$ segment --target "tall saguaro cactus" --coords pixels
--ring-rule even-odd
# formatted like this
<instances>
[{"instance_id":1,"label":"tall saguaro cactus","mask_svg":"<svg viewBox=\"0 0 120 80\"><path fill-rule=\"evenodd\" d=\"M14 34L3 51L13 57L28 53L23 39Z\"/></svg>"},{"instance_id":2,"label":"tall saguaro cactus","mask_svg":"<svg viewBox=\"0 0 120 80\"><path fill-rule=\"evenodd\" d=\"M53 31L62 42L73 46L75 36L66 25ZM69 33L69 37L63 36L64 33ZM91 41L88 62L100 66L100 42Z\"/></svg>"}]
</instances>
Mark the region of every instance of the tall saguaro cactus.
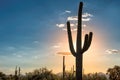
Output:
<instances>
[{"instance_id":1,"label":"tall saguaro cactus","mask_svg":"<svg viewBox=\"0 0 120 80\"><path fill-rule=\"evenodd\" d=\"M77 33L76 48L76 52L73 45L73 44L71 32L70 23L68 20L67 24L67 28L68 38L70 50L72 54L76 59L76 80L82 80L82 65L83 53L88 50L88 49L90 46L92 40L92 36L93 34L91 31L90 33L85 35L85 38L83 48L82 45L82 14L83 2L80 2L79 7L78 16L78 20Z\"/></svg>"}]
</instances>

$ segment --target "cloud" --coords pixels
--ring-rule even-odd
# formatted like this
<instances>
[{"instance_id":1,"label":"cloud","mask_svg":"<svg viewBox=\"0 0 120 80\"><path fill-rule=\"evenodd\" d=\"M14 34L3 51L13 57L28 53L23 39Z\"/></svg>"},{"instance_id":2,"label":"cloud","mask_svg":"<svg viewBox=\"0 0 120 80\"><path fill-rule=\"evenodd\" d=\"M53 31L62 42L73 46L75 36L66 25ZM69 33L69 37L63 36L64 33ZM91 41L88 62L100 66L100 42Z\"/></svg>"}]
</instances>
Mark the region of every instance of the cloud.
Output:
<instances>
[{"instance_id":1,"label":"cloud","mask_svg":"<svg viewBox=\"0 0 120 80\"><path fill-rule=\"evenodd\" d=\"M65 10L65 13L71 13L71 11L67 10Z\"/></svg>"},{"instance_id":2,"label":"cloud","mask_svg":"<svg viewBox=\"0 0 120 80\"><path fill-rule=\"evenodd\" d=\"M37 56L32 57L35 59L36 59L40 58Z\"/></svg>"},{"instance_id":3,"label":"cloud","mask_svg":"<svg viewBox=\"0 0 120 80\"><path fill-rule=\"evenodd\" d=\"M82 17L82 21L90 21L91 19L92 16L93 18L93 15L88 13L83 13ZM77 16L70 16L66 19L70 21L74 21L78 20L78 17Z\"/></svg>"},{"instance_id":4,"label":"cloud","mask_svg":"<svg viewBox=\"0 0 120 80\"><path fill-rule=\"evenodd\" d=\"M74 31L72 32L77 31L77 27L76 29L77 25L78 16L69 16L65 19L67 19L67 21L71 21L70 25L71 27L71 31ZM87 13L83 13L82 17L82 21L86 22L90 21L92 16L94 16L92 14L85 12ZM63 30L63 31L67 31L66 26L67 26L66 23L61 23L63 24L57 24L55 25ZM84 28L87 26L85 23L81 26ZM72 12L67 10L64 12L68 13ZM82 31L84 31L83 29Z\"/></svg>"},{"instance_id":5,"label":"cloud","mask_svg":"<svg viewBox=\"0 0 120 80\"><path fill-rule=\"evenodd\" d=\"M72 28L71 29L72 32L77 31L77 26L76 28L77 24L71 24L73 23L70 24ZM67 28L66 27L61 29L64 31L67 31ZM83 24L82 27L84 28L88 25ZM83 29L82 31L84 31Z\"/></svg>"},{"instance_id":6,"label":"cloud","mask_svg":"<svg viewBox=\"0 0 120 80\"><path fill-rule=\"evenodd\" d=\"M66 19L70 21L73 20L78 20L77 16L70 16Z\"/></svg>"},{"instance_id":7,"label":"cloud","mask_svg":"<svg viewBox=\"0 0 120 80\"><path fill-rule=\"evenodd\" d=\"M71 23L70 26L74 27L78 24L75 24Z\"/></svg>"},{"instance_id":8,"label":"cloud","mask_svg":"<svg viewBox=\"0 0 120 80\"><path fill-rule=\"evenodd\" d=\"M61 55L71 55L71 53L69 52L59 52L56 54Z\"/></svg>"},{"instance_id":9,"label":"cloud","mask_svg":"<svg viewBox=\"0 0 120 80\"><path fill-rule=\"evenodd\" d=\"M60 15L69 14L72 12L68 10L63 11L65 12L60 13Z\"/></svg>"},{"instance_id":10,"label":"cloud","mask_svg":"<svg viewBox=\"0 0 120 80\"><path fill-rule=\"evenodd\" d=\"M61 47L61 43L54 43L56 44L51 47L53 48L60 48Z\"/></svg>"},{"instance_id":11,"label":"cloud","mask_svg":"<svg viewBox=\"0 0 120 80\"><path fill-rule=\"evenodd\" d=\"M93 15L88 13L83 13L82 17L93 17Z\"/></svg>"},{"instance_id":12,"label":"cloud","mask_svg":"<svg viewBox=\"0 0 120 80\"><path fill-rule=\"evenodd\" d=\"M61 28L65 27L65 24L56 24L57 27Z\"/></svg>"},{"instance_id":13,"label":"cloud","mask_svg":"<svg viewBox=\"0 0 120 80\"><path fill-rule=\"evenodd\" d=\"M77 28L72 28L71 30L72 32L77 31ZM67 31L67 28L64 28L61 30L66 31Z\"/></svg>"},{"instance_id":14,"label":"cloud","mask_svg":"<svg viewBox=\"0 0 120 80\"><path fill-rule=\"evenodd\" d=\"M38 41L33 41L33 43L38 44L40 42Z\"/></svg>"},{"instance_id":15,"label":"cloud","mask_svg":"<svg viewBox=\"0 0 120 80\"><path fill-rule=\"evenodd\" d=\"M14 53L13 54L14 56L20 58L22 58L24 56Z\"/></svg>"},{"instance_id":16,"label":"cloud","mask_svg":"<svg viewBox=\"0 0 120 80\"><path fill-rule=\"evenodd\" d=\"M52 46L52 48L60 48L60 46L59 45L56 45Z\"/></svg>"},{"instance_id":17,"label":"cloud","mask_svg":"<svg viewBox=\"0 0 120 80\"><path fill-rule=\"evenodd\" d=\"M69 21L77 21L78 20L77 16L70 16L66 19ZM89 17L85 17L87 18L82 18L82 21L90 21L92 19Z\"/></svg>"},{"instance_id":18,"label":"cloud","mask_svg":"<svg viewBox=\"0 0 120 80\"><path fill-rule=\"evenodd\" d=\"M24 57L21 55L17 55L17 57L22 58L20 57Z\"/></svg>"},{"instance_id":19,"label":"cloud","mask_svg":"<svg viewBox=\"0 0 120 80\"><path fill-rule=\"evenodd\" d=\"M70 31L77 31L77 28L75 28Z\"/></svg>"},{"instance_id":20,"label":"cloud","mask_svg":"<svg viewBox=\"0 0 120 80\"><path fill-rule=\"evenodd\" d=\"M64 28L61 30L66 31L67 31L67 28Z\"/></svg>"},{"instance_id":21,"label":"cloud","mask_svg":"<svg viewBox=\"0 0 120 80\"><path fill-rule=\"evenodd\" d=\"M111 54L118 54L119 52L119 50L115 49L109 49L105 51L106 53Z\"/></svg>"},{"instance_id":22,"label":"cloud","mask_svg":"<svg viewBox=\"0 0 120 80\"><path fill-rule=\"evenodd\" d=\"M62 43L54 43L54 45L52 45L52 48L57 49L61 48Z\"/></svg>"},{"instance_id":23,"label":"cloud","mask_svg":"<svg viewBox=\"0 0 120 80\"><path fill-rule=\"evenodd\" d=\"M65 27L65 24L56 24L57 27L61 28ZM77 25L72 23L70 25L73 27Z\"/></svg>"},{"instance_id":24,"label":"cloud","mask_svg":"<svg viewBox=\"0 0 120 80\"><path fill-rule=\"evenodd\" d=\"M56 26L59 26L57 27L62 28L63 31L67 31L65 24L56 24ZM77 24L75 23L71 23L70 26L72 27L71 30L72 31L76 31L78 29L76 28ZM59 46L54 46L57 47ZM84 24L84 26L85 26L85 25Z\"/></svg>"},{"instance_id":25,"label":"cloud","mask_svg":"<svg viewBox=\"0 0 120 80\"><path fill-rule=\"evenodd\" d=\"M10 46L6 48L8 49L6 50L12 51L16 49L15 47L11 46Z\"/></svg>"},{"instance_id":26,"label":"cloud","mask_svg":"<svg viewBox=\"0 0 120 80\"><path fill-rule=\"evenodd\" d=\"M84 24L81 26L85 27L88 26Z\"/></svg>"},{"instance_id":27,"label":"cloud","mask_svg":"<svg viewBox=\"0 0 120 80\"><path fill-rule=\"evenodd\" d=\"M92 19L90 18L82 18L82 21L90 21Z\"/></svg>"}]
</instances>

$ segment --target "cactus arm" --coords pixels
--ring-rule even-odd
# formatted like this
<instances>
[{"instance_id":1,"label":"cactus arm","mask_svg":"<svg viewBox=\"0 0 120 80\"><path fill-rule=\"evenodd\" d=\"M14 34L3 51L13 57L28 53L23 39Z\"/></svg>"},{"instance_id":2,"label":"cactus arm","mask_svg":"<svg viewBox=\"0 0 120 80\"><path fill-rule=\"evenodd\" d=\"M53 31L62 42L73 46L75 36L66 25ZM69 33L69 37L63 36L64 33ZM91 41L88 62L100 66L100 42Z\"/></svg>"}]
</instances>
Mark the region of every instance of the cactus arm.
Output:
<instances>
[{"instance_id":1,"label":"cactus arm","mask_svg":"<svg viewBox=\"0 0 120 80\"><path fill-rule=\"evenodd\" d=\"M85 36L84 43L81 54L82 54L87 50L88 40L89 38L87 33Z\"/></svg>"},{"instance_id":2,"label":"cactus arm","mask_svg":"<svg viewBox=\"0 0 120 80\"><path fill-rule=\"evenodd\" d=\"M89 34L88 45L88 49L90 47L92 40L93 33L91 31Z\"/></svg>"},{"instance_id":3,"label":"cactus arm","mask_svg":"<svg viewBox=\"0 0 120 80\"><path fill-rule=\"evenodd\" d=\"M92 37L93 33L91 32L90 32L88 37L88 34L86 34L84 44L82 51L82 53L83 53L89 49L92 39Z\"/></svg>"},{"instance_id":4,"label":"cactus arm","mask_svg":"<svg viewBox=\"0 0 120 80\"><path fill-rule=\"evenodd\" d=\"M73 56L76 56L76 53L74 49L72 38L70 25L70 22L68 20L67 25L67 29L68 35L68 39L70 50Z\"/></svg>"}]
</instances>

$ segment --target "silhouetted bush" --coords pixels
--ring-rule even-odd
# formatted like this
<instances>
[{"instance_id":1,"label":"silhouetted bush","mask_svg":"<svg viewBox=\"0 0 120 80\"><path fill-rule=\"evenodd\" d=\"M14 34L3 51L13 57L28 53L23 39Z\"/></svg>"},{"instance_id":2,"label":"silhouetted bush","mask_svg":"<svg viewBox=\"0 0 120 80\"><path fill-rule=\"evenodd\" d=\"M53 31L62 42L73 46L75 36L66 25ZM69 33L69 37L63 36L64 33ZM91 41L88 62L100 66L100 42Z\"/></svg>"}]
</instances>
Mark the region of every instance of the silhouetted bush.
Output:
<instances>
[{"instance_id":1,"label":"silhouetted bush","mask_svg":"<svg viewBox=\"0 0 120 80\"><path fill-rule=\"evenodd\" d=\"M107 71L108 76L109 74L109 79L112 80L120 80L120 66L116 66L116 64L113 68L109 68Z\"/></svg>"},{"instance_id":2,"label":"silhouetted bush","mask_svg":"<svg viewBox=\"0 0 120 80\"><path fill-rule=\"evenodd\" d=\"M83 75L83 80L108 80L105 74L101 73L92 73L94 74L90 73L89 74Z\"/></svg>"}]
</instances>

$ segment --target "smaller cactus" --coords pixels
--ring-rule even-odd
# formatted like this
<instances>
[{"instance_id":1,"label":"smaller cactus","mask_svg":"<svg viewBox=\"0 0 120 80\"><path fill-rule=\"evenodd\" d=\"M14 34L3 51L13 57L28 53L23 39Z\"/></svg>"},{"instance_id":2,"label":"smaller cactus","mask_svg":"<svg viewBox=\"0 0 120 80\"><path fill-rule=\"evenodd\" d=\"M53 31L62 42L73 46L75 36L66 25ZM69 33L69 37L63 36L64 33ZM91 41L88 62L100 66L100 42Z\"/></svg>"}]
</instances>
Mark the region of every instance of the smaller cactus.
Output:
<instances>
[{"instance_id":1,"label":"smaller cactus","mask_svg":"<svg viewBox=\"0 0 120 80\"><path fill-rule=\"evenodd\" d=\"M19 66L18 70L16 65L15 71L14 80L20 80L20 76L21 72L20 74L21 70Z\"/></svg>"},{"instance_id":2,"label":"smaller cactus","mask_svg":"<svg viewBox=\"0 0 120 80\"><path fill-rule=\"evenodd\" d=\"M15 72L16 77L17 75L17 67L16 65Z\"/></svg>"},{"instance_id":3,"label":"smaller cactus","mask_svg":"<svg viewBox=\"0 0 120 80\"><path fill-rule=\"evenodd\" d=\"M19 75L18 73L19 80L20 80L20 76L21 74L20 71L21 73L21 68L19 66Z\"/></svg>"},{"instance_id":4,"label":"smaller cactus","mask_svg":"<svg viewBox=\"0 0 120 80\"><path fill-rule=\"evenodd\" d=\"M19 68L19 75L20 77L20 72L21 70L19 66Z\"/></svg>"},{"instance_id":5,"label":"smaller cactus","mask_svg":"<svg viewBox=\"0 0 120 80\"><path fill-rule=\"evenodd\" d=\"M15 71L14 80L18 80L18 77L17 72L18 74L17 70L17 67L16 65Z\"/></svg>"},{"instance_id":6,"label":"smaller cactus","mask_svg":"<svg viewBox=\"0 0 120 80\"><path fill-rule=\"evenodd\" d=\"M63 80L65 80L65 56L63 56Z\"/></svg>"}]
</instances>

